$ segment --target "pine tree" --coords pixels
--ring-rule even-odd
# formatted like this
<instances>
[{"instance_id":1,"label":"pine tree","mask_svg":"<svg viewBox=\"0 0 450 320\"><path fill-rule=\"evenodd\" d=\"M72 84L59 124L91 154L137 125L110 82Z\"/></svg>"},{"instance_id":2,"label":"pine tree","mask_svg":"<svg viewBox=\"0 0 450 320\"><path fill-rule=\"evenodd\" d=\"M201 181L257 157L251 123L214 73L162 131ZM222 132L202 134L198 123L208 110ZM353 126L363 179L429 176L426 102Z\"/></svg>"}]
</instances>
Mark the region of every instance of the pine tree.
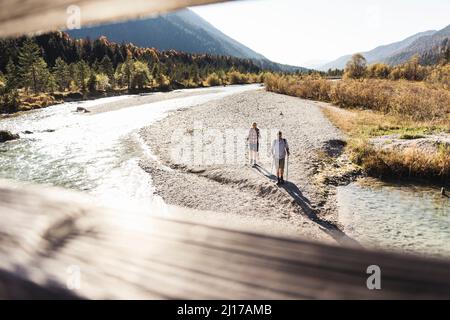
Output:
<instances>
[{"instance_id":1,"label":"pine tree","mask_svg":"<svg viewBox=\"0 0 450 320\"><path fill-rule=\"evenodd\" d=\"M126 60L123 64L122 64L120 72L121 73L122 81L127 87L129 89L131 89L132 85L132 81L134 72L134 64L133 60L129 54Z\"/></svg>"},{"instance_id":2,"label":"pine tree","mask_svg":"<svg viewBox=\"0 0 450 320\"><path fill-rule=\"evenodd\" d=\"M96 90L96 86L97 82L96 79L96 75L94 71L92 70L90 73L90 74L87 85L88 87L89 92L95 92Z\"/></svg>"},{"instance_id":3,"label":"pine tree","mask_svg":"<svg viewBox=\"0 0 450 320\"><path fill-rule=\"evenodd\" d=\"M19 97L18 90L16 89L10 89L6 87L2 87L4 88L0 88L0 113L13 113L18 111L19 109Z\"/></svg>"},{"instance_id":4,"label":"pine tree","mask_svg":"<svg viewBox=\"0 0 450 320\"><path fill-rule=\"evenodd\" d=\"M13 89L15 89L19 87L20 79L19 71L18 69L12 60L13 59L10 59L6 67L6 79L8 88Z\"/></svg>"},{"instance_id":5,"label":"pine tree","mask_svg":"<svg viewBox=\"0 0 450 320\"><path fill-rule=\"evenodd\" d=\"M83 60L82 60L77 63L77 83L78 87L83 91L81 92L87 92L87 83L90 76L90 68L88 64Z\"/></svg>"},{"instance_id":6,"label":"pine tree","mask_svg":"<svg viewBox=\"0 0 450 320\"><path fill-rule=\"evenodd\" d=\"M159 63L154 63L152 70L152 76L155 80L156 79L158 78L160 74L160 70Z\"/></svg>"},{"instance_id":7,"label":"pine tree","mask_svg":"<svg viewBox=\"0 0 450 320\"><path fill-rule=\"evenodd\" d=\"M27 37L20 51L18 56L19 64L19 69L23 86L27 89L31 87L33 88L34 93L45 90L47 85L46 81L48 80L48 73L47 65L43 58L42 59L40 48L34 41Z\"/></svg>"},{"instance_id":8,"label":"pine tree","mask_svg":"<svg viewBox=\"0 0 450 320\"><path fill-rule=\"evenodd\" d=\"M43 91L47 91L51 93L54 93L57 89L58 85L57 84L54 76L51 72L47 71L46 73L45 82L45 87L41 90Z\"/></svg>"},{"instance_id":9,"label":"pine tree","mask_svg":"<svg viewBox=\"0 0 450 320\"><path fill-rule=\"evenodd\" d=\"M114 77L115 82L119 88L122 88L124 85L122 75L122 71L121 73L123 63L119 63L116 69Z\"/></svg>"},{"instance_id":10,"label":"pine tree","mask_svg":"<svg viewBox=\"0 0 450 320\"><path fill-rule=\"evenodd\" d=\"M191 70L190 75L190 76L192 80L195 85L198 85L201 81L199 73L199 70L197 64L194 64Z\"/></svg>"},{"instance_id":11,"label":"pine tree","mask_svg":"<svg viewBox=\"0 0 450 320\"><path fill-rule=\"evenodd\" d=\"M100 63L96 58L94 62L91 66L92 72L93 70L96 74L97 73L101 72L101 67Z\"/></svg>"},{"instance_id":12,"label":"pine tree","mask_svg":"<svg viewBox=\"0 0 450 320\"><path fill-rule=\"evenodd\" d=\"M100 68L99 73L102 73L107 75L109 79L109 83L113 86L114 86L114 68L111 59L108 57L110 56L105 55L101 61L100 64Z\"/></svg>"},{"instance_id":13,"label":"pine tree","mask_svg":"<svg viewBox=\"0 0 450 320\"><path fill-rule=\"evenodd\" d=\"M57 58L55 62L54 73L55 80L59 90L64 91L69 88L71 77L69 67L66 62L59 57L60 58Z\"/></svg>"},{"instance_id":14,"label":"pine tree","mask_svg":"<svg viewBox=\"0 0 450 320\"><path fill-rule=\"evenodd\" d=\"M78 76L78 67L77 63L71 63L68 68L70 73L69 91L76 91L80 89L78 81L79 77Z\"/></svg>"}]
</instances>

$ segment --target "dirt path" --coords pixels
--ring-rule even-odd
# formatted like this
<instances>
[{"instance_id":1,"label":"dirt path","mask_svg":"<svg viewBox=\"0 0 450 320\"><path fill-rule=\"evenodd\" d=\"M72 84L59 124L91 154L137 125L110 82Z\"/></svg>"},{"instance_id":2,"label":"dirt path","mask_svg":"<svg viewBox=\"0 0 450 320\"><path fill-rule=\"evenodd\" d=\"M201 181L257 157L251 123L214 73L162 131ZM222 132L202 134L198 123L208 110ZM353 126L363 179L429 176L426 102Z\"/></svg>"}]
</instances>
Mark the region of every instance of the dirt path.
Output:
<instances>
[{"instance_id":1,"label":"dirt path","mask_svg":"<svg viewBox=\"0 0 450 320\"><path fill-rule=\"evenodd\" d=\"M157 192L169 204L226 214L231 214L286 226L286 229L296 228L298 234L315 240L344 242L348 240L336 225L336 213L334 197L334 188L329 177L330 167L337 172L336 176L342 177L342 169L349 165L341 156L344 137L323 115L318 105L313 102L267 92L263 90L256 90L230 96L224 99L207 103L190 109L178 110L156 124L141 131L143 138L158 158L140 165L151 174ZM290 145L291 155L289 162L289 182L283 188L279 188L274 184L271 172L271 158L266 156L277 130L282 130ZM259 169L250 168L245 157L246 150L241 147L252 121L257 122L262 134L261 159ZM201 162L195 156L183 162L173 156L180 144L177 133L182 132L183 146L192 152L203 149ZM221 163L217 159L229 159L230 151L226 133L235 132L234 160ZM224 138L217 145L217 136ZM325 170L328 176L322 175Z\"/></svg>"}]
</instances>

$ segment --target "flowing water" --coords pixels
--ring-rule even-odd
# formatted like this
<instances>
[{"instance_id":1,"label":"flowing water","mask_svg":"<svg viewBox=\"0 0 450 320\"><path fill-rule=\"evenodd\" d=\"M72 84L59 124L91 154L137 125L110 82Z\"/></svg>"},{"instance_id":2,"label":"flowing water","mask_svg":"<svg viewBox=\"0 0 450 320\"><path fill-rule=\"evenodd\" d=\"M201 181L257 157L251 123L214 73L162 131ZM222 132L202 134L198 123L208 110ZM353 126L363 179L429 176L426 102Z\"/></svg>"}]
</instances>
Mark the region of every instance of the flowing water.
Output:
<instances>
[{"instance_id":1,"label":"flowing water","mask_svg":"<svg viewBox=\"0 0 450 320\"><path fill-rule=\"evenodd\" d=\"M344 187L339 187L337 195L339 214L339 221L344 227L345 232L365 246L403 251L414 253L450 257L450 198L441 196L439 188L435 187L383 182L372 179L363 179Z\"/></svg>"},{"instance_id":2,"label":"flowing water","mask_svg":"<svg viewBox=\"0 0 450 320\"><path fill-rule=\"evenodd\" d=\"M196 94L186 97L169 99L142 105L132 106L140 96L125 96L105 98L90 101L66 103L0 120L0 129L21 133L21 140L0 144L0 178L58 186L88 192L97 197L106 205L125 206L133 205L150 208L155 201L161 201L154 194L150 176L139 167L139 161L144 158L153 156L138 134L139 129L165 117L169 111L198 105L211 100L220 99L228 95L258 88L255 84L208 89L193 89L188 92ZM74 112L78 107L90 108L94 106L118 101L131 106L119 110L94 114L82 114ZM29 135L23 134L24 131L32 131ZM165 93L154 93L160 95Z\"/></svg>"}]
</instances>

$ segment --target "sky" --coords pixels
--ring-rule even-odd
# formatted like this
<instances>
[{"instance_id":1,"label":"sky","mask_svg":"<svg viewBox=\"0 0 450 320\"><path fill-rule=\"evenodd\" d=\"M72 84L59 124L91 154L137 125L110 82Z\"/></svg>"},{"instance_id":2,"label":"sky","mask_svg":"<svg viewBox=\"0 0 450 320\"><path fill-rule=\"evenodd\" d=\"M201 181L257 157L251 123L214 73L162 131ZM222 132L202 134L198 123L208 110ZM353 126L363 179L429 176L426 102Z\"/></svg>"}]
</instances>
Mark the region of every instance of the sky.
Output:
<instances>
[{"instance_id":1,"label":"sky","mask_svg":"<svg viewBox=\"0 0 450 320\"><path fill-rule=\"evenodd\" d=\"M401 40L416 33L429 30L439 30L450 24L450 0L288 0L244 0L190 8L195 12L223 32L257 52L276 62L300 66L312 66L333 60L343 55L370 50L378 46Z\"/></svg>"}]
</instances>

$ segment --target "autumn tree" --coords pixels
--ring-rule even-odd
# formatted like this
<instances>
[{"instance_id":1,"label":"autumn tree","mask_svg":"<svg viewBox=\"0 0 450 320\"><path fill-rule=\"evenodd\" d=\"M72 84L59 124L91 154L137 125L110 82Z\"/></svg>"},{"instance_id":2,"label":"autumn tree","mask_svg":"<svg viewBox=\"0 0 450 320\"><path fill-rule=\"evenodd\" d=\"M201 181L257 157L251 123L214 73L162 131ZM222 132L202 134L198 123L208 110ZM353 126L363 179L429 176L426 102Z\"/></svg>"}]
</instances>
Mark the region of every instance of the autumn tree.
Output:
<instances>
[{"instance_id":1,"label":"autumn tree","mask_svg":"<svg viewBox=\"0 0 450 320\"><path fill-rule=\"evenodd\" d=\"M152 79L147 63L140 61L136 61L133 63L132 74L132 82L131 87L133 88L137 88L142 89L150 83Z\"/></svg>"},{"instance_id":2,"label":"autumn tree","mask_svg":"<svg viewBox=\"0 0 450 320\"><path fill-rule=\"evenodd\" d=\"M102 73L100 73L96 75L96 90L100 91L104 91L110 88L111 86L109 78L106 74Z\"/></svg>"},{"instance_id":3,"label":"autumn tree","mask_svg":"<svg viewBox=\"0 0 450 320\"><path fill-rule=\"evenodd\" d=\"M409 61L404 64L404 77L409 80L416 81L420 81L424 79L424 70L422 66L420 64L420 56L418 55L414 55Z\"/></svg>"},{"instance_id":4,"label":"autumn tree","mask_svg":"<svg viewBox=\"0 0 450 320\"><path fill-rule=\"evenodd\" d=\"M415 54L410 60L403 64L398 65L393 68L390 74L390 79L395 80L402 79L414 81L419 81L424 80L427 75L427 71L426 68L420 65L420 56Z\"/></svg>"},{"instance_id":5,"label":"autumn tree","mask_svg":"<svg viewBox=\"0 0 450 320\"><path fill-rule=\"evenodd\" d=\"M345 77L350 78L359 79L363 77L364 77L366 71L367 65L367 61L363 55L358 53L359 54L354 54L351 59L347 62L345 70Z\"/></svg>"}]
</instances>

